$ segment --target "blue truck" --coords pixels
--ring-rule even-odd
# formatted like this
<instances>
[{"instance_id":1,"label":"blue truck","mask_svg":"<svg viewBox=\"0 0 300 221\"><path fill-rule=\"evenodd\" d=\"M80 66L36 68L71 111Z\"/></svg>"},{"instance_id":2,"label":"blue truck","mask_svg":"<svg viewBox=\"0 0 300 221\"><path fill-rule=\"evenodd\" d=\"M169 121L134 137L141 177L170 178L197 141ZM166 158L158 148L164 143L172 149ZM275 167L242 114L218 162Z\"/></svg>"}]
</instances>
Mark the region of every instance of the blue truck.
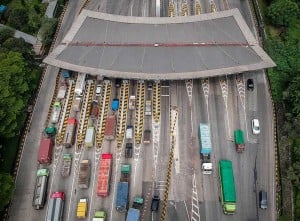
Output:
<instances>
[{"instance_id":1,"label":"blue truck","mask_svg":"<svg viewBox=\"0 0 300 221\"><path fill-rule=\"evenodd\" d=\"M114 111L118 110L119 106L119 99L113 99L111 106L112 111Z\"/></svg>"},{"instance_id":2,"label":"blue truck","mask_svg":"<svg viewBox=\"0 0 300 221\"><path fill-rule=\"evenodd\" d=\"M128 211L126 221L140 221L140 210L134 208L130 208Z\"/></svg>"},{"instance_id":3,"label":"blue truck","mask_svg":"<svg viewBox=\"0 0 300 221\"><path fill-rule=\"evenodd\" d=\"M122 212L125 213L127 211L128 201L129 183L127 182L118 182L117 189L116 209L118 212Z\"/></svg>"}]
</instances>

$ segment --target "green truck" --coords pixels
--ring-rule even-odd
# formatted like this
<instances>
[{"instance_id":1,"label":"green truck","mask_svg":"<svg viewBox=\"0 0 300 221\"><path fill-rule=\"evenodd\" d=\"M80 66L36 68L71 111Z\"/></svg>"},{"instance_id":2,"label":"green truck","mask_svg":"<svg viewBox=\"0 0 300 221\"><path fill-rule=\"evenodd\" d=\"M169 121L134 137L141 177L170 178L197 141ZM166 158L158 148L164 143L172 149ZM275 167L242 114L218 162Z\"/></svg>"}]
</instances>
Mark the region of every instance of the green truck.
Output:
<instances>
[{"instance_id":1,"label":"green truck","mask_svg":"<svg viewBox=\"0 0 300 221\"><path fill-rule=\"evenodd\" d=\"M219 176L220 182L221 198L220 196L222 206L224 214L235 214L236 212L236 194L234 178L232 164L232 162L228 160L220 160L219 163Z\"/></svg>"},{"instance_id":2,"label":"green truck","mask_svg":"<svg viewBox=\"0 0 300 221\"><path fill-rule=\"evenodd\" d=\"M243 153L244 149L245 151L245 147L244 132L240 129L238 129L234 131L235 144L237 153Z\"/></svg>"}]
</instances>

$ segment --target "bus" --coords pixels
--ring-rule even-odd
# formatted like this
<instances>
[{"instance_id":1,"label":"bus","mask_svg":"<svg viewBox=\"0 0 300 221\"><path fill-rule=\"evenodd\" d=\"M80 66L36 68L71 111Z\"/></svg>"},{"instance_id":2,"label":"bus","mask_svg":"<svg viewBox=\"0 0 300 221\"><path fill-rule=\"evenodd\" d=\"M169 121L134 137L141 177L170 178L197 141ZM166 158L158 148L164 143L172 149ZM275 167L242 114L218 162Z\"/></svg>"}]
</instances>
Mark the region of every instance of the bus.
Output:
<instances>
[{"instance_id":1,"label":"bus","mask_svg":"<svg viewBox=\"0 0 300 221\"><path fill-rule=\"evenodd\" d=\"M46 200L47 192L48 179L49 175L49 170L47 169L40 169L37 171L37 175L36 182L34 192L33 201L32 205L38 210L43 208Z\"/></svg>"},{"instance_id":2,"label":"bus","mask_svg":"<svg viewBox=\"0 0 300 221\"><path fill-rule=\"evenodd\" d=\"M65 195L64 192L53 192L50 197L50 199L48 205L48 210L47 217L46 221L62 221L63 211Z\"/></svg>"},{"instance_id":3,"label":"bus","mask_svg":"<svg viewBox=\"0 0 300 221\"><path fill-rule=\"evenodd\" d=\"M219 173L220 185L221 197L220 197L223 210L224 214L235 214L236 210L236 195L234 177L233 173L232 162L228 160L220 160L219 163Z\"/></svg>"}]
</instances>

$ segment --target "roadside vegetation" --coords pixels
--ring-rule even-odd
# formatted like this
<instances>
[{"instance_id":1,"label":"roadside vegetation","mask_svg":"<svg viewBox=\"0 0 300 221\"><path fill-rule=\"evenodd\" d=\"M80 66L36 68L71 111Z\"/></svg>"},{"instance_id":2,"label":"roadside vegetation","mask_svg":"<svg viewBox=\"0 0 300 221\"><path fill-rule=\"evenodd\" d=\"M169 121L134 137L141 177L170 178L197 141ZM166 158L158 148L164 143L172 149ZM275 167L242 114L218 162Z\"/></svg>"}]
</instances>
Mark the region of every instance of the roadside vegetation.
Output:
<instances>
[{"instance_id":1,"label":"roadside vegetation","mask_svg":"<svg viewBox=\"0 0 300 221\"><path fill-rule=\"evenodd\" d=\"M267 38L264 42L265 48L277 65L277 67L268 70L269 79L270 79L273 98L276 105L278 120L278 142L281 172L282 196L281 208L279 208L281 213L280 221L291 220L293 214L295 220L300 220L300 129L300 0L264 0L261 4L264 16L265 26L267 34ZM290 196L286 191L290 191L293 190L293 202ZM294 214L291 212L294 207ZM290 204L294 202L293 206Z\"/></svg>"},{"instance_id":2,"label":"roadside vegetation","mask_svg":"<svg viewBox=\"0 0 300 221\"><path fill-rule=\"evenodd\" d=\"M36 62L34 57L34 53L31 45L27 43L22 39L13 38L13 30L1 27L0 28L0 86L1 90L0 97L0 177L0 202L0 211L2 212L5 207L10 200L14 189L14 184L13 177L11 176L14 166L14 164L19 145L19 138L27 115L26 110L32 96L37 87L41 73L41 71Z\"/></svg>"}]
</instances>

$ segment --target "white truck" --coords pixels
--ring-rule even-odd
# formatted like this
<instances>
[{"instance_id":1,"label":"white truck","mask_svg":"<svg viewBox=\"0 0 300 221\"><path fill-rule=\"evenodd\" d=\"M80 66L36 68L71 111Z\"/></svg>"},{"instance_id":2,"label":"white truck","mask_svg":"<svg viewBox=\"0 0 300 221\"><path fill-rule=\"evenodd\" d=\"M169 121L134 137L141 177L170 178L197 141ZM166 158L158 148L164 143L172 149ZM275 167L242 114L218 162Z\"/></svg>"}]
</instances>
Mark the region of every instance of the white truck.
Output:
<instances>
[{"instance_id":1,"label":"white truck","mask_svg":"<svg viewBox=\"0 0 300 221\"><path fill-rule=\"evenodd\" d=\"M136 101L135 95L131 95L129 98L129 110L134 110L135 108L135 99Z\"/></svg>"},{"instance_id":2,"label":"white truck","mask_svg":"<svg viewBox=\"0 0 300 221\"><path fill-rule=\"evenodd\" d=\"M75 94L78 96L83 96L84 92L85 86L86 73L78 73L78 75L75 87Z\"/></svg>"},{"instance_id":3,"label":"white truck","mask_svg":"<svg viewBox=\"0 0 300 221\"><path fill-rule=\"evenodd\" d=\"M152 104L151 100L146 100L145 113L146 116L151 116L152 114Z\"/></svg>"},{"instance_id":4,"label":"white truck","mask_svg":"<svg viewBox=\"0 0 300 221\"><path fill-rule=\"evenodd\" d=\"M127 126L126 131L126 138L127 140L132 139L133 139L133 126Z\"/></svg>"},{"instance_id":5,"label":"white truck","mask_svg":"<svg viewBox=\"0 0 300 221\"><path fill-rule=\"evenodd\" d=\"M53 106L53 109L51 117L51 123L56 123L58 122L61 110L61 103L59 102L55 102Z\"/></svg>"}]
</instances>

